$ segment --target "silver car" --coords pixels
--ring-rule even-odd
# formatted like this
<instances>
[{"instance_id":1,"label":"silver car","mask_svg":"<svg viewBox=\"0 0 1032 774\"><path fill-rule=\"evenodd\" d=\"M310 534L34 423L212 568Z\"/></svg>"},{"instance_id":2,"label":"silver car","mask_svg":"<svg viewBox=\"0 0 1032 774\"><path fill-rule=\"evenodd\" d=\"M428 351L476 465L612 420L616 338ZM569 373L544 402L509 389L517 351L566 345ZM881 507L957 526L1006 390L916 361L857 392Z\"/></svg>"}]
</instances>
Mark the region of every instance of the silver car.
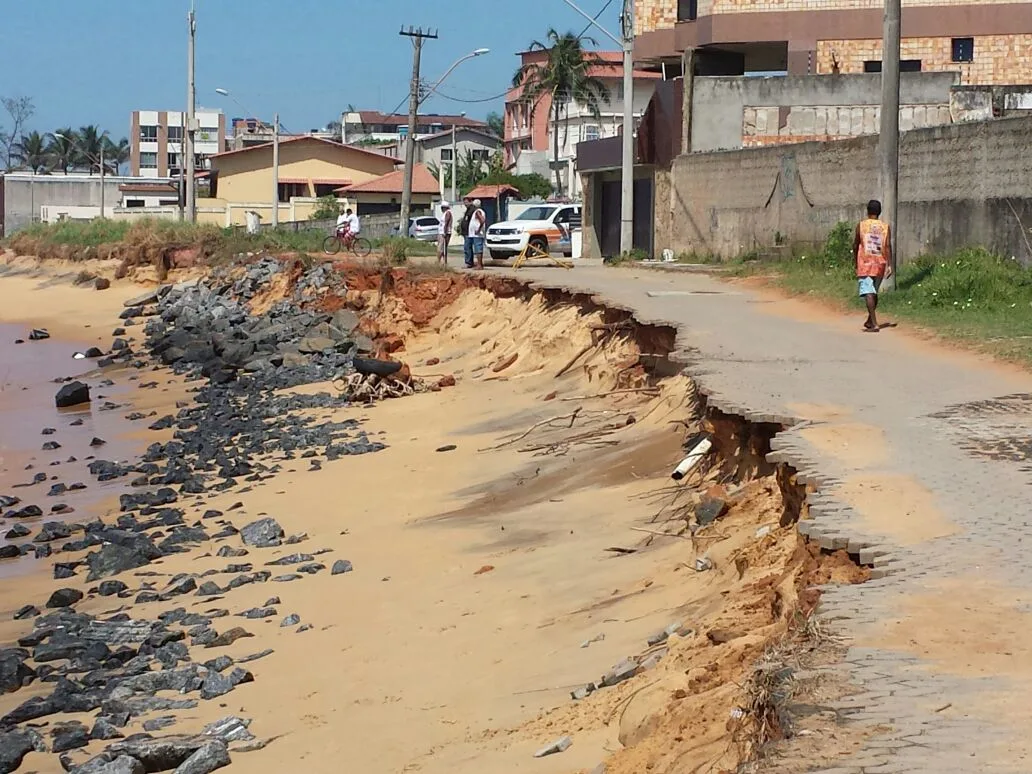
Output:
<instances>
[{"instance_id":1,"label":"silver car","mask_svg":"<svg viewBox=\"0 0 1032 774\"><path fill-rule=\"evenodd\" d=\"M438 217L428 216L411 217L409 222L408 237L424 241L436 242L438 236L440 225Z\"/></svg>"}]
</instances>

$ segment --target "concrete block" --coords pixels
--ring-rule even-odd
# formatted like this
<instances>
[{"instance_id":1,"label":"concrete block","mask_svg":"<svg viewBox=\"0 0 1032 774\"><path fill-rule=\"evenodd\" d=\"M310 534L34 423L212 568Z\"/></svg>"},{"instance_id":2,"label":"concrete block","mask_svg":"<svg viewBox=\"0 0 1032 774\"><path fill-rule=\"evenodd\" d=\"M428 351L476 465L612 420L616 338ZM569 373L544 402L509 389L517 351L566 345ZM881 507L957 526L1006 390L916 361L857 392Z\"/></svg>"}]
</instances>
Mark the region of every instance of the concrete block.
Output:
<instances>
[{"instance_id":1,"label":"concrete block","mask_svg":"<svg viewBox=\"0 0 1032 774\"><path fill-rule=\"evenodd\" d=\"M901 132L908 131L914 128L914 110L912 106L903 106L900 110L900 122L899 127Z\"/></svg>"},{"instance_id":2,"label":"concrete block","mask_svg":"<svg viewBox=\"0 0 1032 774\"><path fill-rule=\"evenodd\" d=\"M875 108L871 107L865 107L863 113L863 134L877 134L879 129L878 124L878 119Z\"/></svg>"},{"instance_id":3,"label":"concrete block","mask_svg":"<svg viewBox=\"0 0 1032 774\"><path fill-rule=\"evenodd\" d=\"M815 121L814 134L820 136L827 135L828 113L828 108L818 107L814 109Z\"/></svg>"},{"instance_id":4,"label":"concrete block","mask_svg":"<svg viewBox=\"0 0 1032 774\"><path fill-rule=\"evenodd\" d=\"M864 108L860 107L855 107L850 109L850 136L859 136L863 134L864 120Z\"/></svg>"}]
</instances>

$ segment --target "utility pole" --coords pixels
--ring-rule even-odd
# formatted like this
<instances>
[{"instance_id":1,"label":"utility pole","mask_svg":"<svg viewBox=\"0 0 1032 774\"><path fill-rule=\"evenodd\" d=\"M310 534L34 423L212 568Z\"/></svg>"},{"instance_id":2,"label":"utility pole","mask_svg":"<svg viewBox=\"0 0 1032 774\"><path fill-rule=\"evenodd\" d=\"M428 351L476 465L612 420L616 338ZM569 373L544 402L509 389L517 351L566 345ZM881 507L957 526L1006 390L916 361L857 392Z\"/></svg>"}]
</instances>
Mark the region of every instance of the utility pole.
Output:
<instances>
[{"instance_id":1,"label":"utility pole","mask_svg":"<svg viewBox=\"0 0 1032 774\"><path fill-rule=\"evenodd\" d=\"M100 217L102 220L105 216L105 191L104 189L105 183L104 140L103 135L101 138L99 155L100 175Z\"/></svg>"},{"instance_id":2,"label":"utility pole","mask_svg":"<svg viewBox=\"0 0 1032 774\"><path fill-rule=\"evenodd\" d=\"M403 27L399 34L411 38L413 45L413 67L410 85L408 125L408 133L406 139L403 184L400 218L400 234L407 234L411 205L413 171L415 155L415 136L417 124L417 116L420 99L420 69L422 44L425 39L438 39L438 32L409 26L407 30Z\"/></svg>"},{"instance_id":3,"label":"utility pole","mask_svg":"<svg viewBox=\"0 0 1032 774\"><path fill-rule=\"evenodd\" d=\"M278 227L279 223L279 113L274 114L273 139L273 186L272 215L271 222L274 229Z\"/></svg>"},{"instance_id":4,"label":"utility pole","mask_svg":"<svg viewBox=\"0 0 1032 774\"><path fill-rule=\"evenodd\" d=\"M456 126L453 122L451 136L451 153L452 159L451 182L451 204L454 205L457 197L457 149Z\"/></svg>"},{"instance_id":5,"label":"utility pole","mask_svg":"<svg viewBox=\"0 0 1032 774\"><path fill-rule=\"evenodd\" d=\"M634 14L635 0L624 0L622 19L623 57L623 100L624 104L623 125L622 172L621 226L620 249L622 254L629 254L633 249L634 171L634 160L635 150L633 121L634 101L633 60L634 32Z\"/></svg>"},{"instance_id":6,"label":"utility pole","mask_svg":"<svg viewBox=\"0 0 1032 774\"><path fill-rule=\"evenodd\" d=\"M195 144L195 105L196 101L195 78L195 35L196 31L195 10L192 2L188 17L188 26L189 30L187 71L188 85L186 131L184 136L186 160L185 168L186 172L186 219L192 223L196 223L196 199L195 156L194 150Z\"/></svg>"},{"instance_id":7,"label":"utility pole","mask_svg":"<svg viewBox=\"0 0 1032 774\"><path fill-rule=\"evenodd\" d=\"M882 97L878 151L880 164L880 186L882 193L883 216L890 226L890 240L892 277L882 285L885 290L894 290L897 264L896 235L898 216L899 128L901 0L884 0L882 63Z\"/></svg>"}]
</instances>

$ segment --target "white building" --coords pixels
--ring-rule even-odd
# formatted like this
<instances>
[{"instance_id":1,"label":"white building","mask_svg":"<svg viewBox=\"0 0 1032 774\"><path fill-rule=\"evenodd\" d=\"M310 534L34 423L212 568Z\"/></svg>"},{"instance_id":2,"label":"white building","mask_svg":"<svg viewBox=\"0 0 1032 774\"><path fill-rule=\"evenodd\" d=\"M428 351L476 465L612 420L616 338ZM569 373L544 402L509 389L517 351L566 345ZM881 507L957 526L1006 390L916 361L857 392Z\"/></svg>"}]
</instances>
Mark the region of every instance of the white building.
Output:
<instances>
[{"instance_id":1,"label":"white building","mask_svg":"<svg viewBox=\"0 0 1032 774\"><path fill-rule=\"evenodd\" d=\"M176 111L154 111L142 110L132 112L130 137L131 143L131 175L135 177L152 178L177 178L185 167L185 159L183 155L183 138L185 130L185 113ZM210 169L209 157L226 150L226 119L222 111L202 109L196 110L195 153L196 169L200 171Z\"/></svg>"}]
</instances>

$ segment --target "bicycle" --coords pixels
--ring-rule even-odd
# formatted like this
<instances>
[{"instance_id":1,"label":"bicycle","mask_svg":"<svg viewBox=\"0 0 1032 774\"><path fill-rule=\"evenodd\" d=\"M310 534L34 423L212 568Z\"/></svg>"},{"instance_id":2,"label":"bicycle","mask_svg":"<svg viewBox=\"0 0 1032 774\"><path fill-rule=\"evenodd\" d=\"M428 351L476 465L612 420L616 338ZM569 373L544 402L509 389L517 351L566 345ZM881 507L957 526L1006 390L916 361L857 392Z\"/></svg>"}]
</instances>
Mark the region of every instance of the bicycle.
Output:
<instances>
[{"instance_id":1,"label":"bicycle","mask_svg":"<svg viewBox=\"0 0 1032 774\"><path fill-rule=\"evenodd\" d=\"M339 253L342 248L350 251L358 257L366 257L372 252L372 243L367 239L347 233L335 232L324 240L322 247L325 254L332 255Z\"/></svg>"}]
</instances>

